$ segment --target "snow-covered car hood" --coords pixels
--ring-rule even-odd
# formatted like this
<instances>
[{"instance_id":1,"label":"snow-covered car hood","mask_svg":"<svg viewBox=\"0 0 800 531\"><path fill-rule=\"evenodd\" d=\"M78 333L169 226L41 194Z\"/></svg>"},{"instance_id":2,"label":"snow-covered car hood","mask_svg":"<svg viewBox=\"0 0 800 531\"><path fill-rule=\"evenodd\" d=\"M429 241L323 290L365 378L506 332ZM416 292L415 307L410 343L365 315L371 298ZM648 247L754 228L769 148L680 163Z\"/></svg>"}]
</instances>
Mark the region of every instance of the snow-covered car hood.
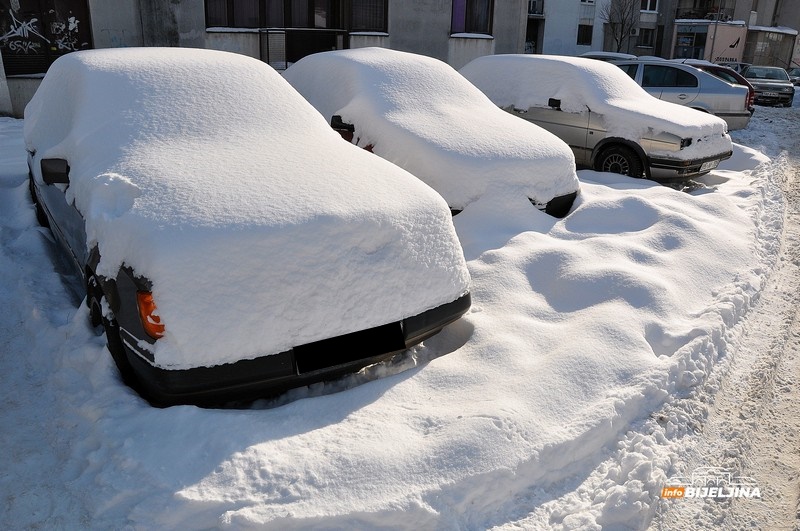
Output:
<instances>
[{"instance_id":1,"label":"snow-covered car hood","mask_svg":"<svg viewBox=\"0 0 800 531\"><path fill-rule=\"evenodd\" d=\"M560 100L564 112L581 112L587 109L603 115L609 135L636 141L653 133L665 132L684 138L693 138L692 145L680 152L680 158L701 158L731 151L732 146L725 121L712 115L658 99L650 95L616 65L592 59L558 56L511 54L479 57L463 67L460 72L488 96L499 107L512 106L523 109L534 107L547 107L550 98Z\"/></svg>"},{"instance_id":2,"label":"snow-covered car hood","mask_svg":"<svg viewBox=\"0 0 800 531\"><path fill-rule=\"evenodd\" d=\"M413 173L440 193L451 207L461 209L493 187L515 187L538 202L545 203L555 197L575 192L579 187L575 170L574 155L565 143L547 131L503 113L478 90L448 65L433 58L380 48L365 48L320 53L305 57L286 70L284 77L329 120L334 115L341 115L344 122L355 124L358 146L372 145L373 152Z\"/></svg>"},{"instance_id":3,"label":"snow-covered car hood","mask_svg":"<svg viewBox=\"0 0 800 531\"><path fill-rule=\"evenodd\" d=\"M89 247L98 246L101 257L97 273L114 278L123 263L149 279L166 335L155 344L156 365L169 369L207 366L281 352L294 346L395 321L454 300L468 290L469 276L446 203L431 189L402 169L342 141L319 114L270 67L246 56L206 50L145 48L76 52L55 61L26 110L24 132L27 149L36 150L34 169L42 158L66 158L71 167L67 196L85 217Z\"/></svg>"}]
</instances>

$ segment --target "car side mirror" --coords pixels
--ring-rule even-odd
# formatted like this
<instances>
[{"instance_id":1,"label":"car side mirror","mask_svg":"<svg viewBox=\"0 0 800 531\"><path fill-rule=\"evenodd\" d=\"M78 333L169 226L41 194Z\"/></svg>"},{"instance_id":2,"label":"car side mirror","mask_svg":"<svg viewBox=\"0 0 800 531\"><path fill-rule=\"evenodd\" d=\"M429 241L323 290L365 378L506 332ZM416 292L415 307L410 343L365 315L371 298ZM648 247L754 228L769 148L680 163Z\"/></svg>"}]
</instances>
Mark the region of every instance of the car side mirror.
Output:
<instances>
[{"instance_id":1,"label":"car side mirror","mask_svg":"<svg viewBox=\"0 0 800 531\"><path fill-rule=\"evenodd\" d=\"M331 127L340 134L342 138L349 142L352 142L354 135L355 128L353 124L348 123L344 122L340 115L333 115L331 119Z\"/></svg>"},{"instance_id":2,"label":"car side mirror","mask_svg":"<svg viewBox=\"0 0 800 531\"><path fill-rule=\"evenodd\" d=\"M49 185L56 184L69 184L69 166L66 160L62 159L55 158L51 159L41 159L41 172L44 183Z\"/></svg>"},{"instance_id":3,"label":"car side mirror","mask_svg":"<svg viewBox=\"0 0 800 531\"><path fill-rule=\"evenodd\" d=\"M552 108L557 110L561 110L561 99L549 98L548 101L548 106Z\"/></svg>"},{"instance_id":4,"label":"car side mirror","mask_svg":"<svg viewBox=\"0 0 800 531\"><path fill-rule=\"evenodd\" d=\"M355 129L353 124L348 123L344 122L340 115L333 115L331 119L331 127L337 131L342 130L347 131L352 133Z\"/></svg>"}]
</instances>

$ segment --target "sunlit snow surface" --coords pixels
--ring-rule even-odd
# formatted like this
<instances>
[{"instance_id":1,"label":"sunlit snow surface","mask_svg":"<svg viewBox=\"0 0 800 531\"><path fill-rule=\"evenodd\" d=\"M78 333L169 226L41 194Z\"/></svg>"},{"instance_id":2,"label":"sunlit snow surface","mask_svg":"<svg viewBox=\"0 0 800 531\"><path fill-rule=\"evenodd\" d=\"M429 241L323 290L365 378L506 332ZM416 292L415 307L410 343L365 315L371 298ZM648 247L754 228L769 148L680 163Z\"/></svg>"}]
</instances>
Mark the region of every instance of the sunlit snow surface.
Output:
<instances>
[{"instance_id":1,"label":"sunlit snow surface","mask_svg":"<svg viewBox=\"0 0 800 531\"><path fill-rule=\"evenodd\" d=\"M468 291L469 278L447 206L437 193L400 168L342 141L317 112L268 65L240 54L183 48L127 48L84 51L63 56L54 63L25 111L24 134L28 149L35 150L33 168L44 158L66 158L70 165L70 185L64 197L84 215L89 248L98 247L100 260L95 272L114 279L123 264L149 280L166 334L152 347L157 367L176 369L210 366L279 353L298 346L398 321L453 301Z\"/></svg>"},{"instance_id":2,"label":"sunlit snow surface","mask_svg":"<svg viewBox=\"0 0 800 531\"><path fill-rule=\"evenodd\" d=\"M20 122L6 120L0 131L0 267L5 310L0 321L0 379L3 461L0 470L4 523L10 527L273 528L553 528L640 527L649 521L669 464L651 449L658 441L644 433L625 436L670 397L700 382L726 349L730 331L754 302L775 258L782 225L782 198L773 179L777 164L751 149L736 145L733 157L701 181L691 195L644 181L589 171L579 172L582 193L571 215L559 221L534 210L524 198L487 194L454 219L473 280L473 308L463 319L399 359L336 382L295 391L276 400L258 402L250 409L204 410L188 406L154 410L120 383L102 338L91 334L85 307L75 308L50 257L53 246L45 230L38 228L28 196ZM625 458L612 466L603 463L609 454L625 450ZM595 474L599 479L589 487L580 484ZM754 121L772 111L759 108ZM757 148L759 136L746 137Z\"/></svg>"}]
</instances>

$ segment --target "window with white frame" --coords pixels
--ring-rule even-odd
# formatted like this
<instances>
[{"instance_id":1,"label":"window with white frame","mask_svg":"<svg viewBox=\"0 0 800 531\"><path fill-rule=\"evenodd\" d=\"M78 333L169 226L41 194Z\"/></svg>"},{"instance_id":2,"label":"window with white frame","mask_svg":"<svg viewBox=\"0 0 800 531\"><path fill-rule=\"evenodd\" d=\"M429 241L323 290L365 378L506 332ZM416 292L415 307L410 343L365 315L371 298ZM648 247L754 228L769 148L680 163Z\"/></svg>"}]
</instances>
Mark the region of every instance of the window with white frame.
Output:
<instances>
[{"instance_id":1,"label":"window with white frame","mask_svg":"<svg viewBox=\"0 0 800 531\"><path fill-rule=\"evenodd\" d=\"M641 11L649 11L653 12L657 11L658 4L658 0L641 0Z\"/></svg>"},{"instance_id":2,"label":"window with white frame","mask_svg":"<svg viewBox=\"0 0 800 531\"><path fill-rule=\"evenodd\" d=\"M451 34L458 33L492 34L492 26L493 0L453 0L452 7L451 30Z\"/></svg>"},{"instance_id":3,"label":"window with white frame","mask_svg":"<svg viewBox=\"0 0 800 531\"><path fill-rule=\"evenodd\" d=\"M655 30L651 28L641 28L640 27L636 45L639 47L644 47L651 48L654 46L655 36Z\"/></svg>"}]
</instances>

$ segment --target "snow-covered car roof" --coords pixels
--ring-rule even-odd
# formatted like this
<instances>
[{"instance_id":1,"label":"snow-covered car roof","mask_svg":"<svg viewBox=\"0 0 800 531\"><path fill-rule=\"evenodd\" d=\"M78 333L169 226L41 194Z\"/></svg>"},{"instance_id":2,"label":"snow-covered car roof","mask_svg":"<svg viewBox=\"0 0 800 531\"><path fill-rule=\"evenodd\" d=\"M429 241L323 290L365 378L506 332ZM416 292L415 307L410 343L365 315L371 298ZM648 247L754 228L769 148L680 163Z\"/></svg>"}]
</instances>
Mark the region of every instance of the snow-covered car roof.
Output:
<instances>
[{"instance_id":1,"label":"snow-covered car roof","mask_svg":"<svg viewBox=\"0 0 800 531\"><path fill-rule=\"evenodd\" d=\"M731 150L726 123L721 118L686 107L660 100L650 95L622 70L613 64L588 58L523 54L481 56L463 67L460 72L480 89L499 107L513 106L518 108L547 107L550 98L561 100L560 108L567 112L581 112L587 109L603 115L610 135L633 140L641 138L650 129L674 134L682 138L706 138L714 141L693 144L691 156L698 157Z\"/></svg>"},{"instance_id":2,"label":"snow-covered car roof","mask_svg":"<svg viewBox=\"0 0 800 531\"><path fill-rule=\"evenodd\" d=\"M25 112L24 136L27 148L35 153L35 169L42 158L65 158L70 165L70 184L65 196L85 217L89 248L97 244L101 257L97 273L114 278L123 263L149 280L167 334L155 344L156 366L173 369L215 365L284 351L294 346L395 321L451 301L468 290L469 277L446 203L428 186L396 166L342 141L319 114L268 65L242 55L198 49L145 48L84 51L61 56L51 67Z\"/></svg>"},{"instance_id":3,"label":"snow-covered car roof","mask_svg":"<svg viewBox=\"0 0 800 531\"><path fill-rule=\"evenodd\" d=\"M536 202L545 203L556 197L578 191L578 185L573 154L565 143L550 133L501 111L483 94L448 65L430 57L380 48L363 48L320 53L305 57L286 70L284 77L329 120L339 114L344 122L354 124L357 144L361 146L371 145L375 153L410 171L438 191L452 208L462 209L492 187L516 187Z\"/></svg>"}]
</instances>

